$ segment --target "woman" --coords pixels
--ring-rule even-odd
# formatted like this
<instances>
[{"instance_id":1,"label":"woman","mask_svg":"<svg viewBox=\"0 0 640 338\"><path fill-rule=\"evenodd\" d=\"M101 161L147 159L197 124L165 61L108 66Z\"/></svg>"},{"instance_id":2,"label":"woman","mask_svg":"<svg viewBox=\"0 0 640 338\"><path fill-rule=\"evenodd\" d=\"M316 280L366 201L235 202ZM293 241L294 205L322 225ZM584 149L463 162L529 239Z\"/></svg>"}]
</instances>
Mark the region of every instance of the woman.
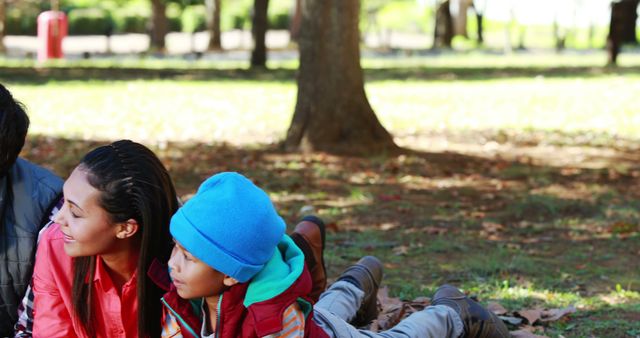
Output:
<instances>
[{"instance_id":1,"label":"woman","mask_svg":"<svg viewBox=\"0 0 640 338\"><path fill-rule=\"evenodd\" d=\"M151 271L164 269L173 247L168 225L178 206L175 190L167 171L152 151L140 144L124 140L95 149L86 155L64 184L65 203L54 219L55 224L44 233L38 248L33 279L34 303L33 312L34 318L33 337L158 337L162 328L160 322L162 308L160 299L164 291L148 276L164 274Z\"/></svg>"}]
</instances>

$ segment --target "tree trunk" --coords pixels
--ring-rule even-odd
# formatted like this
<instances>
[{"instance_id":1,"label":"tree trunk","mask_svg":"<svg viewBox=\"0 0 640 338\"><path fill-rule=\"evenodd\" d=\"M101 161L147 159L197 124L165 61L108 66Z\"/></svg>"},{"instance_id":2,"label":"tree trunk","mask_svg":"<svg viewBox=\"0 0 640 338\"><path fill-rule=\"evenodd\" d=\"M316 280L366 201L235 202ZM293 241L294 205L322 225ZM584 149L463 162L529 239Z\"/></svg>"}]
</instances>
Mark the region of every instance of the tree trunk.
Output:
<instances>
[{"instance_id":1,"label":"tree trunk","mask_svg":"<svg viewBox=\"0 0 640 338\"><path fill-rule=\"evenodd\" d=\"M300 27L302 19L302 13L301 8L302 4L302 0L296 0L295 6L292 17L290 25L290 39L293 41L297 41L300 33Z\"/></svg>"},{"instance_id":2,"label":"tree trunk","mask_svg":"<svg viewBox=\"0 0 640 338\"><path fill-rule=\"evenodd\" d=\"M483 6L480 9L480 4L476 1L472 1L471 6L474 10L477 22L477 29L476 33L478 45L484 45L484 14L486 10L486 1L482 2Z\"/></svg>"},{"instance_id":3,"label":"tree trunk","mask_svg":"<svg viewBox=\"0 0 640 338\"><path fill-rule=\"evenodd\" d=\"M221 0L205 0L205 2L207 13L207 28L209 35L209 40L207 50L210 51L222 50L221 37L221 25L220 21L221 11Z\"/></svg>"},{"instance_id":4,"label":"tree trunk","mask_svg":"<svg viewBox=\"0 0 640 338\"><path fill-rule=\"evenodd\" d=\"M302 22L299 40L300 64L298 75L298 95L294 115L284 144L288 150L317 151L356 155L384 154L398 149L391 136L380 123L370 105L366 96L362 69L360 63L360 52L359 47L360 37L358 24L360 2L356 0L304 0L302 8Z\"/></svg>"},{"instance_id":5,"label":"tree trunk","mask_svg":"<svg viewBox=\"0 0 640 338\"><path fill-rule=\"evenodd\" d=\"M483 21L484 17L482 13L476 12L477 24L477 40L479 45L481 45L484 43L483 28Z\"/></svg>"},{"instance_id":6,"label":"tree trunk","mask_svg":"<svg viewBox=\"0 0 640 338\"><path fill-rule=\"evenodd\" d=\"M6 52L6 48L3 41L4 40L6 23L6 0L0 0L0 54L4 54Z\"/></svg>"},{"instance_id":7,"label":"tree trunk","mask_svg":"<svg viewBox=\"0 0 640 338\"><path fill-rule=\"evenodd\" d=\"M162 52L166 51L165 38L168 32L169 27L169 23L166 14L166 4L164 0L151 0L152 9L151 28L150 32L151 46L151 50Z\"/></svg>"},{"instance_id":8,"label":"tree trunk","mask_svg":"<svg viewBox=\"0 0 640 338\"><path fill-rule=\"evenodd\" d=\"M505 25L504 33L505 35L504 47L503 49L505 54L511 54L513 51L511 36L513 29L515 25L515 12L513 7L509 8L510 18L509 22Z\"/></svg>"},{"instance_id":9,"label":"tree trunk","mask_svg":"<svg viewBox=\"0 0 640 338\"><path fill-rule=\"evenodd\" d=\"M450 9L450 0L445 0L439 4L436 11L436 15L433 48L452 48L452 41L454 34L453 20Z\"/></svg>"},{"instance_id":10,"label":"tree trunk","mask_svg":"<svg viewBox=\"0 0 640 338\"><path fill-rule=\"evenodd\" d=\"M638 44L636 33L636 24L638 17L637 8L640 2L640 0L625 0L619 3L623 7L621 10L623 17L623 23L622 42L626 44Z\"/></svg>"},{"instance_id":11,"label":"tree trunk","mask_svg":"<svg viewBox=\"0 0 640 338\"><path fill-rule=\"evenodd\" d=\"M266 62L267 58L266 51L266 33L268 29L268 8L269 0L254 0L254 8L252 22L252 31L254 42L254 48L251 57L251 68L266 68Z\"/></svg>"},{"instance_id":12,"label":"tree trunk","mask_svg":"<svg viewBox=\"0 0 640 338\"><path fill-rule=\"evenodd\" d=\"M616 65L618 55L623 44L628 43L637 43L636 31L637 10L640 0L622 0L622 1L611 3L611 15L609 31L607 39L608 64L612 65Z\"/></svg>"},{"instance_id":13,"label":"tree trunk","mask_svg":"<svg viewBox=\"0 0 640 338\"><path fill-rule=\"evenodd\" d=\"M457 0L457 13L455 17L454 24L454 35L458 36L462 36L468 38L467 26L468 24L468 19L467 12L468 14L468 9L472 4L472 2L468 0Z\"/></svg>"}]
</instances>

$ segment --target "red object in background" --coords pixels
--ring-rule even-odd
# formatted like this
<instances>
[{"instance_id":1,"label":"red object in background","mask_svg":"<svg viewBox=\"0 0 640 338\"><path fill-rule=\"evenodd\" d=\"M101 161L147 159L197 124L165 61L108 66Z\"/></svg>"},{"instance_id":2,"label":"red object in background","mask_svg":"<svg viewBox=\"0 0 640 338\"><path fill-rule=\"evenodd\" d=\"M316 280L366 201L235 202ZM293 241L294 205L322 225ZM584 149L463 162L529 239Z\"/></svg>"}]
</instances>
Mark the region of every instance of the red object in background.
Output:
<instances>
[{"instance_id":1,"label":"red object in background","mask_svg":"<svg viewBox=\"0 0 640 338\"><path fill-rule=\"evenodd\" d=\"M39 44L38 49L38 60L42 61L53 58L63 58L62 42L68 31L68 23L67 18L64 12L56 11L46 11L39 14L37 20L38 40Z\"/></svg>"}]
</instances>

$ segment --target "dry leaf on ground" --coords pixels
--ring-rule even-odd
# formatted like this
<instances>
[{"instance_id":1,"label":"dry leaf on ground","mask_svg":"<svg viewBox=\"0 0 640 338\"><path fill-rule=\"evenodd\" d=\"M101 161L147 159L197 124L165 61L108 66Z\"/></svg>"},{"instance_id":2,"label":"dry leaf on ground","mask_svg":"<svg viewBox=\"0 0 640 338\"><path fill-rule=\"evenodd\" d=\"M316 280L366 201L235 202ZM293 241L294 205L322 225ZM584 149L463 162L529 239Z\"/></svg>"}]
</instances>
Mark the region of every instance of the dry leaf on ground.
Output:
<instances>
[{"instance_id":1,"label":"dry leaf on ground","mask_svg":"<svg viewBox=\"0 0 640 338\"><path fill-rule=\"evenodd\" d=\"M492 302L487 305L487 309L495 314L499 316L507 313L507 311L501 304L494 302Z\"/></svg>"},{"instance_id":2,"label":"dry leaf on ground","mask_svg":"<svg viewBox=\"0 0 640 338\"><path fill-rule=\"evenodd\" d=\"M554 309L543 311L541 321L543 322L547 322L556 321L569 314L575 313L577 311L575 307L572 304L571 306L561 309Z\"/></svg>"},{"instance_id":3,"label":"dry leaf on ground","mask_svg":"<svg viewBox=\"0 0 640 338\"><path fill-rule=\"evenodd\" d=\"M527 320L528 323L532 325L542 318L543 310L537 309L527 309L525 310L521 310L515 313L517 315Z\"/></svg>"}]
</instances>

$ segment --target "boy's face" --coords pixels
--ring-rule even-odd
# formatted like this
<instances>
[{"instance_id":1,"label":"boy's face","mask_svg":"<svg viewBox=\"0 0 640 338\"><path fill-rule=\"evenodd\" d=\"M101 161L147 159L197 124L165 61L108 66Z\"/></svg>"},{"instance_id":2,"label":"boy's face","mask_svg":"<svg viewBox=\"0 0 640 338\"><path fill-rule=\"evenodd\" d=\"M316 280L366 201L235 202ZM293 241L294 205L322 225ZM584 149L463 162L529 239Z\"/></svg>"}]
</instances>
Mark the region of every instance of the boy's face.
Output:
<instances>
[{"instance_id":1,"label":"boy's face","mask_svg":"<svg viewBox=\"0 0 640 338\"><path fill-rule=\"evenodd\" d=\"M237 283L236 280L217 271L198 259L190 253L176 241L168 264L171 270L171 277L180 297L187 299L191 299L214 296L221 294L225 289Z\"/></svg>"}]
</instances>

